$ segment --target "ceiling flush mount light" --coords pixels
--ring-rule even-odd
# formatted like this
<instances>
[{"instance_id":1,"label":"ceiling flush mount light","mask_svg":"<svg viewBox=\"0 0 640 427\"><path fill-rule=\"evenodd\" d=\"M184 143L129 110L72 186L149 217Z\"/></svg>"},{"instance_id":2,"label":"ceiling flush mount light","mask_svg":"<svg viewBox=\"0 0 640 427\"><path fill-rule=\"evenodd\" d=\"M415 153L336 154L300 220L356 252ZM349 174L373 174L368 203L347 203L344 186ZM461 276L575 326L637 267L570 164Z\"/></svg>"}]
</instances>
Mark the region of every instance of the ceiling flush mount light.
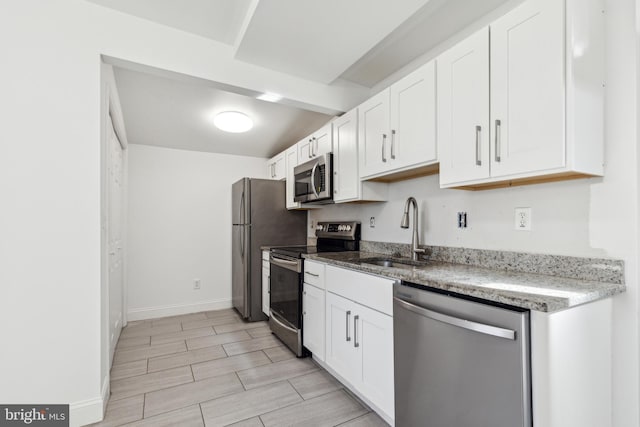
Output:
<instances>
[{"instance_id":1,"label":"ceiling flush mount light","mask_svg":"<svg viewBox=\"0 0 640 427\"><path fill-rule=\"evenodd\" d=\"M284 98L280 95L273 93L265 93L257 97L257 99L270 102L277 102L283 99Z\"/></svg>"},{"instance_id":2,"label":"ceiling flush mount light","mask_svg":"<svg viewBox=\"0 0 640 427\"><path fill-rule=\"evenodd\" d=\"M253 121L246 114L235 111L225 111L216 115L214 119L214 125L221 130L232 133L240 133L249 131L253 126Z\"/></svg>"}]
</instances>

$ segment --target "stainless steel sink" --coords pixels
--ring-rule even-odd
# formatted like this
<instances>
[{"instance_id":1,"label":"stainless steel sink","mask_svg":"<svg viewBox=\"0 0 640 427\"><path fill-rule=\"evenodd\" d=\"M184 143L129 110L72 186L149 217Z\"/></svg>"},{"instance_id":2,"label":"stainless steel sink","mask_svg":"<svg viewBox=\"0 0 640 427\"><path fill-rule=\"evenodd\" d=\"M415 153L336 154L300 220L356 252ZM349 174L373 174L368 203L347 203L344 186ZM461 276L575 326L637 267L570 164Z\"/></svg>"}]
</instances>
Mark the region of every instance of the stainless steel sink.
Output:
<instances>
[{"instance_id":1,"label":"stainless steel sink","mask_svg":"<svg viewBox=\"0 0 640 427\"><path fill-rule=\"evenodd\" d=\"M406 269L410 270L416 267L422 267L428 264L426 261L413 261L408 259L390 258L371 258L369 259L364 259L360 261L362 263L375 265L385 267Z\"/></svg>"}]
</instances>

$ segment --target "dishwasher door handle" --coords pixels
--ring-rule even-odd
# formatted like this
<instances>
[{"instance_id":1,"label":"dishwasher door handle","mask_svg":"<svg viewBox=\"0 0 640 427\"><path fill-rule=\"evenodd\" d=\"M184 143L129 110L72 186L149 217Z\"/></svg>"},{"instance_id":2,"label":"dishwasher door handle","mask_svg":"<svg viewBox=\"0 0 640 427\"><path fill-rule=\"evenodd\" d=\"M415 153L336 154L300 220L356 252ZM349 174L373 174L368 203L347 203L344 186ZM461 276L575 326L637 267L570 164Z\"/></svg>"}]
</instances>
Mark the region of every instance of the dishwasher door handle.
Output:
<instances>
[{"instance_id":1,"label":"dishwasher door handle","mask_svg":"<svg viewBox=\"0 0 640 427\"><path fill-rule=\"evenodd\" d=\"M428 318L444 323L476 332L511 340L516 340L516 331L497 327L460 318L433 311L408 302L399 298L394 297L395 302L399 304L402 308L406 309L422 316Z\"/></svg>"}]
</instances>

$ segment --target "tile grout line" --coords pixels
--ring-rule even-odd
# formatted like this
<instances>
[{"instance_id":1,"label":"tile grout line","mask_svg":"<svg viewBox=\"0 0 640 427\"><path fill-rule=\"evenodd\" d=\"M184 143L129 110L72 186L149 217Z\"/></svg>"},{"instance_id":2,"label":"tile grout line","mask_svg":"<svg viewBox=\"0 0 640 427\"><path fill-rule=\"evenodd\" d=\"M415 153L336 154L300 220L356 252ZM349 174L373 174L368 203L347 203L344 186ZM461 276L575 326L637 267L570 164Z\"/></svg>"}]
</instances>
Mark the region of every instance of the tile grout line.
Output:
<instances>
[{"instance_id":1,"label":"tile grout line","mask_svg":"<svg viewBox=\"0 0 640 427\"><path fill-rule=\"evenodd\" d=\"M266 349L261 349L260 351L270 360L271 364L275 363L264 350Z\"/></svg>"},{"instance_id":2,"label":"tile grout line","mask_svg":"<svg viewBox=\"0 0 640 427\"><path fill-rule=\"evenodd\" d=\"M206 422L204 416L202 408L202 404L200 403L198 403L198 407L199 407L202 420L203 424L203 426L206 426Z\"/></svg>"},{"instance_id":3,"label":"tile grout line","mask_svg":"<svg viewBox=\"0 0 640 427\"><path fill-rule=\"evenodd\" d=\"M367 413L363 414L340 423L332 427L339 427L345 425L345 424L358 419L366 416L370 414L371 413L375 413L371 410L370 409Z\"/></svg>"},{"instance_id":4,"label":"tile grout line","mask_svg":"<svg viewBox=\"0 0 640 427\"><path fill-rule=\"evenodd\" d=\"M295 386L291 383L290 379L285 380L289 383L289 384L295 391L300 397L304 403L306 400L300 393Z\"/></svg>"},{"instance_id":5,"label":"tile grout line","mask_svg":"<svg viewBox=\"0 0 640 427\"><path fill-rule=\"evenodd\" d=\"M146 393L143 393L143 407L142 418L140 419L144 419L145 418L146 402Z\"/></svg>"},{"instance_id":6,"label":"tile grout line","mask_svg":"<svg viewBox=\"0 0 640 427\"><path fill-rule=\"evenodd\" d=\"M238 379L244 390L245 391L247 391L247 388L246 387L239 376L238 371L234 371L235 374Z\"/></svg>"}]
</instances>

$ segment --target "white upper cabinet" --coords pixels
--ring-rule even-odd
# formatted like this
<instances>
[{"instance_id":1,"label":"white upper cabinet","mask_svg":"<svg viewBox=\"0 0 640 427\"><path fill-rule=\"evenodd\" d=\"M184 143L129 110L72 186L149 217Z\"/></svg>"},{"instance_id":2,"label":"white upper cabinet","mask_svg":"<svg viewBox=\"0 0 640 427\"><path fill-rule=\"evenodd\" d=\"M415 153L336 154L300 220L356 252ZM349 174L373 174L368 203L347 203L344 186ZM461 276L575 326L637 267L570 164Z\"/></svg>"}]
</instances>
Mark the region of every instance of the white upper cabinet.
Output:
<instances>
[{"instance_id":1,"label":"white upper cabinet","mask_svg":"<svg viewBox=\"0 0 640 427\"><path fill-rule=\"evenodd\" d=\"M366 200L370 201L386 201L387 189L387 184L374 182L360 182L358 160L358 112L355 108L333 121L333 139L334 199L336 203Z\"/></svg>"},{"instance_id":2,"label":"white upper cabinet","mask_svg":"<svg viewBox=\"0 0 640 427\"><path fill-rule=\"evenodd\" d=\"M537 0L527 2L491 25L491 111L492 141L491 176L496 177L541 170L565 167L564 120L564 3L558 0Z\"/></svg>"},{"instance_id":3,"label":"white upper cabinet","mask_svg":"<svg viewBox=\"0 0 640 427\"><path fill-rule=\"evenodd\" d=\"M588 176L601 176L603 172L603 60L604 19L602 15L603 5L601 0L528 0L495 21L486 29L455 46L437 59L438 77L438 140L440 159L440 182L442 187L464 187L485 188Z\"/></svg>"},{"instance_id":4,"label":"white upper cabinet","mask_svg":"<svg viewBox=\"0 0 640 427\"><path fill-rule=\"evenodd\" d=\"M357 120L357 110L353 110L336 119L333 124L334 158L333 156L334 179L333 183L334 189L334 201L339 202L343 200L358 199L360 191L359 192L360 181L358 171Z\"/></svg>"},{"instance_id":5,"label":"white upper cabinet","mask_svg":"<svg viewBox=\"0 0 640 427\"><path fill-rule=\"evenodd\" d=\"M286 175L286 167L285 152L283 151L267 161L267 175L269 179L277 180L281 180L285 179Z\"/></svg>"},{"instance_id":6,"label":"white upper cabinet","mask_svg":"<svg viewBox=\"0 0 640 427\"><path fill-rule=\"evenodd\" d=\"M437 162L436 135L436 90L435 63L432 61L390 87L390 130L389 157L393 168L408 166L418 163Z\"/></svg>"},{"instance_id":7,"label":"white upper cabinet","mask_svg":"<svg viewBox=\"0 0 640 427\"><path fill-rule=\"evenodd\" d=\"M294 199L295 194L294 191L295 180L294 173L294 169L298 164L298 150L299 146L296 144L287 149L285 152L286 176L286 209L297 209L301 206L300 202L295 202Z\"/></svg>"},{"instance_id":8,"label":"white upper cabinet","mask_svg":"<svg viewBox=\"0 0 640 427\"><path fill-rule=\"evenodd\" d=\"M301 164L314 158L332 151L332 123L328 123L309 136L298 143L298 163Z\"/></svg>"},{"instance_id":9,"label":"white upper cabinet","mask_svg":"<svg viewBox=\"0 0 640 427\"><path fill-rule=\"evenodd\" d=\"M389 160L388 148L389 124L389 89L386 89L363 103L358 108L358 132L360 151L360 177L366 177L381 173L388 169L387 163Z\"/></svg>"},{"instance_id":10,"label":"white upper cabinet","mask_svg":"<svg viewBox=\"0 0 640 427\"><path fill-rule=\"evenodd\" d=\"M437 162L436 139L436 89L435 64L431 61L359 106L359 133L361 177L365 179L374 178Z\"/></svg>"},{"instance_id":11,"label":"white upper cabinet","mask_svg":"<svg viewBox=\"0 0 640 427\"><path fill-rule=\"evenodd\" d=\"M440 166L440 183L461 182L489 177L489 29L485 28L441 55L437 60L438 74L438 131Z\"/></svg>"}]
</instances>

